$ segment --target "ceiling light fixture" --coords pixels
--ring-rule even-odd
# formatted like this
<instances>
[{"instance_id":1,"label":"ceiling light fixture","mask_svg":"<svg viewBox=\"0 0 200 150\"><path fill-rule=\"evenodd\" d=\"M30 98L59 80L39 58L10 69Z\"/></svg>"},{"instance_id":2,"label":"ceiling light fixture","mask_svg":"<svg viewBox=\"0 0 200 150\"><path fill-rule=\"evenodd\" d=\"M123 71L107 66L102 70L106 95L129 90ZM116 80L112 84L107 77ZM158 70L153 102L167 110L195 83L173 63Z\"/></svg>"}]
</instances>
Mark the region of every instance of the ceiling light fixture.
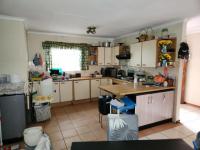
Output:
<instances>
[{"instance_id":1,"label":"ceiling light fixture","mask_svg":"<svg viewBox=\"0 0 200 150\"><path fill-rule=\"evenodd\" d=\"M94 34L96 33L96 27L94 26L91 26L87 27L87 32L86 30L87 34L91 34L89 33Z\"/></svg>"}]
</instances>

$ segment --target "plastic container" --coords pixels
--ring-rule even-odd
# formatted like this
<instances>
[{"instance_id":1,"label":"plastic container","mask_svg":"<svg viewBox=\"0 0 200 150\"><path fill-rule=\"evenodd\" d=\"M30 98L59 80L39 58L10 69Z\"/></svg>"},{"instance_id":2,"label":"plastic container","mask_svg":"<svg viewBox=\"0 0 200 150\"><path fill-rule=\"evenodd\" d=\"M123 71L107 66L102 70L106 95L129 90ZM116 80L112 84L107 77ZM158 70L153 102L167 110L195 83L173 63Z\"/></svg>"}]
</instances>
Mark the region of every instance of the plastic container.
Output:
<instances>
[{"instance_id":1,"label":"plastic container","mask_svg":"<svg viewBox=\"0 0 200 150\"><path fill-rule=\"evenodd\" d=\"M49 103L41 103L43 104L36 105L34 106L36 118L36 121L39 122L43 121L48 120L51 118L51 108Z\"/></svg>"},{"instance_id":2,"label":"plastic container","mask_svg":"<svg viewBox=\"0 0 200 150\"><path fill-rule=\"evenodd\" d=\"M41 87L40 96L46 96L53 95L53 82L51 78L41 81L40 85Z\"/></svg>"}]
</instances>

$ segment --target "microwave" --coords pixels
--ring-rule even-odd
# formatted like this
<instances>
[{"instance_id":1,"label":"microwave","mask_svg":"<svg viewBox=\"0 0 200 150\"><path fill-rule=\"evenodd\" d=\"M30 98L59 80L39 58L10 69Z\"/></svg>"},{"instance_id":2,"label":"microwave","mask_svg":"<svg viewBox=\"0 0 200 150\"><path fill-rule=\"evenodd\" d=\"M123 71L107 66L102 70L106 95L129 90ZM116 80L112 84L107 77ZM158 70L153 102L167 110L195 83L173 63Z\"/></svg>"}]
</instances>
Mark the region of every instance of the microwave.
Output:
<instances>
[{"instance_id":1,"label":"microwave","mask_svg":"<svg viewBox=\"0 0 200 150\"><path fill-rule=\"evenodd\" d=\"M103 77L112 77L116 78L117 76L117 68L111 67L107 67L105 68L101 68L101 73Z\"/></svg>"}]
</instances>

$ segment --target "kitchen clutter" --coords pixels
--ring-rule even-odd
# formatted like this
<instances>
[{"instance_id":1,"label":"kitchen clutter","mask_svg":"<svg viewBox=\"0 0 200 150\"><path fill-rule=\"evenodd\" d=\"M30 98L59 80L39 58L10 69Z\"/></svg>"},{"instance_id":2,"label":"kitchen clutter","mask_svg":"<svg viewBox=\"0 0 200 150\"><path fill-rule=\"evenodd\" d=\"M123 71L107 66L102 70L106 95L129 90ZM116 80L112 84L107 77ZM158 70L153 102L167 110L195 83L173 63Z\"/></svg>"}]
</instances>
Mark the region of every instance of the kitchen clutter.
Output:
<instances>
[{"instance_id":1,"label":"kitchen clutter","mask_svg":"<svg viewBox=\"0 0 200 150\"><path fill-rule=\"evenodd\" d=\"M36 126L38 127L33 127L25 129L24 132L24 137L25 149L28 150L50 150L51 148L51 143L49 139L49 136L45 133L43 132L43 128L40 126Z\"/></svg>"}]
</instances>

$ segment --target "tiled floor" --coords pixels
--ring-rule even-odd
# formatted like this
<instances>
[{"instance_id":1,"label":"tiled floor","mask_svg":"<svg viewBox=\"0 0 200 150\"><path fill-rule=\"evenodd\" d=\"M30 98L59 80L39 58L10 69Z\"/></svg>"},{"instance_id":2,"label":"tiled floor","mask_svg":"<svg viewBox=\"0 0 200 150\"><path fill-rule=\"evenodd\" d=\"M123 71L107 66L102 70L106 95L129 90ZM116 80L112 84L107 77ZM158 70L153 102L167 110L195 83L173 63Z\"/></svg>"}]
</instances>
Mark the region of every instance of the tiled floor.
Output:
<instances>
[{"instance_id":1,"label":"tiled floor","mask_svg":"<svg viewBox=\"0 0 200 150\"><path fill-rule=\"evenodd\" d=\"M98 113L97 102L91 102L89 103L79 104L62 107L52 108L52 119L48 121L41 123L35 125L41 125L49 136L52 142L53 146L55 150L61 150L70 149L72 141L91 141L106 140L106 124L105 118L104 116L103 127L102 129L98 121ZM191 105L181 105L180 114L181 123L176 124L172 123L169 123L147 129L140 131L139 134L140 140L151 139L162 139L177 138L181 138L185 140L188 144L192 146L192 142L195 138L195 133L200 130L200 108L189 106Z\"/></svg>"}]
</instances>

